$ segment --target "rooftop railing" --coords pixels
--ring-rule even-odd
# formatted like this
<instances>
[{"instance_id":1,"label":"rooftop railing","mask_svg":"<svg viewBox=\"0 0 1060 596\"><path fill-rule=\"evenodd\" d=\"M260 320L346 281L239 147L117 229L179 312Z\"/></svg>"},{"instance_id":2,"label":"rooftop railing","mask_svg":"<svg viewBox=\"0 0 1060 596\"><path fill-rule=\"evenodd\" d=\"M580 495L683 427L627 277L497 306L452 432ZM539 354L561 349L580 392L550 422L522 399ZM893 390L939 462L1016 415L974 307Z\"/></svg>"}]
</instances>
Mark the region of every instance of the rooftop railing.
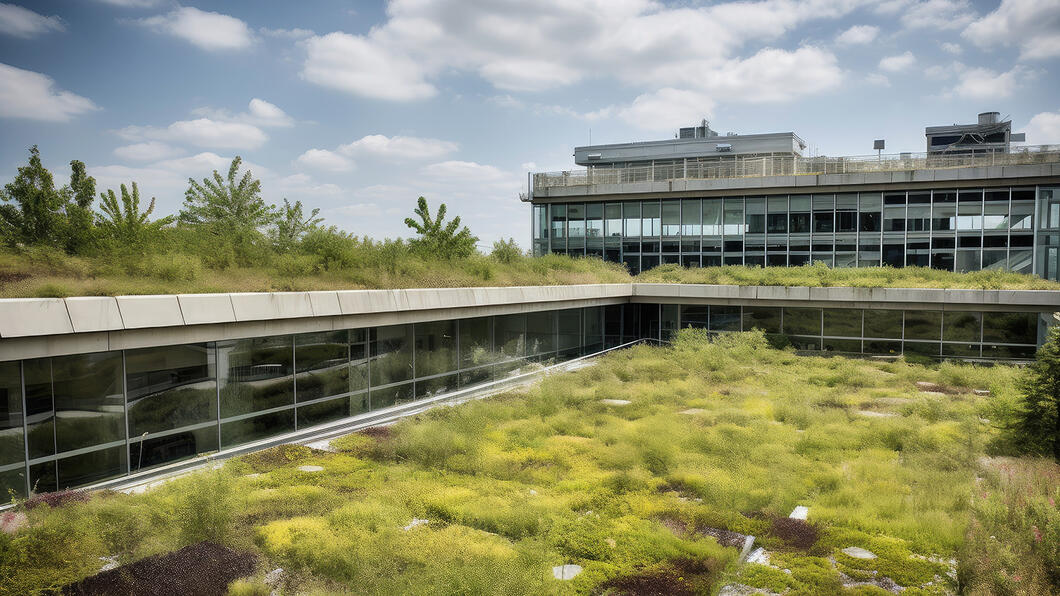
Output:
<instances>
[{"instance_id":1,"label":"rooftop railing","mask_svg":"<svg viewBox=\"0 0 1060 596\"><path fill-rule=\"evenodd\" d=\"M1060 163L1060 145L1020 146L1007 153L999 152L968 154L905 153L884 155L832 157L800 157L789 155L741 156L723 157L716 160L612 168L598 167L570 171L534 173L532 179L534 189L675 180L694 180L802 175L838 174L945 169L970 167L1021 165L1051 163Z\"/></svg>"}]
</instances>

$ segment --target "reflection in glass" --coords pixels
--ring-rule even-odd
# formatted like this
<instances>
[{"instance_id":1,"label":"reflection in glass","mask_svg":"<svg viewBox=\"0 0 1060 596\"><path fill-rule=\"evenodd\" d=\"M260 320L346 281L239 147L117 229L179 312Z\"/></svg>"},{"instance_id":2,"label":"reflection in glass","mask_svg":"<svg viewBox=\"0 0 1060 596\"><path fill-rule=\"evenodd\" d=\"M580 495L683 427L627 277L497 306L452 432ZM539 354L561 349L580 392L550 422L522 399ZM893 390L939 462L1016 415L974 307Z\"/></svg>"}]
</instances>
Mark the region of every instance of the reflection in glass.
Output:
<instances>
[{"instance_id":1,"label":"reflection in glass","mask_svg":"<svg viewBox=\"0 0 1060 596\"><path fill-rule=\"evenodd\" d=\"M370 360L371 387L375 387L413 379L413 340L412 336L413 328L411 324L370 328Z\"/></svg>"},{"instance_id":2,"label":"reflection in glass","mask_svg":"<svg viewBox=\"0 0 1060 596\"><path fill-rule=\"evenodd\" d=\"M96 353L57 357L52 358L52 368L55 410L56 453L60 453L125 439L124 389L121 352L102 352Z\"/></svg>"},{"instance_id":3,"label":"reflection in glass","mask_svg":"<svg viewBox=\"0 0 1060 596\"><path fill-rule=\"evenodd\" d=\"M216 420L217 414L217 395L213 347L208 344L188 344L126 351L126 371L129 429L130 437L137 437L146 432L156 432Z\"/></svg>"},{"instance_id":4,"label":"reflection in glass","mask_svg":"<svg viewBox=\"0 0 1060 596\"><path fill-rule=\"evenodd\" d=\"M294 336L295 350L297 401L302 402L350 392L349 340L347 330L300 334Z\"/></svg>"},{"instance_id":5,"label":"reflection in glass","mask_svg":"<svg viewBox=\"0 0 1060 596\"><path fill-rule=\"evenodd\" d=\"M294 403L294 389L292 359L293 355L292 336L288 335L217 342L217 366L220 389L220 406L222 418L273 408Z\"/></svg>"}]
</instances>

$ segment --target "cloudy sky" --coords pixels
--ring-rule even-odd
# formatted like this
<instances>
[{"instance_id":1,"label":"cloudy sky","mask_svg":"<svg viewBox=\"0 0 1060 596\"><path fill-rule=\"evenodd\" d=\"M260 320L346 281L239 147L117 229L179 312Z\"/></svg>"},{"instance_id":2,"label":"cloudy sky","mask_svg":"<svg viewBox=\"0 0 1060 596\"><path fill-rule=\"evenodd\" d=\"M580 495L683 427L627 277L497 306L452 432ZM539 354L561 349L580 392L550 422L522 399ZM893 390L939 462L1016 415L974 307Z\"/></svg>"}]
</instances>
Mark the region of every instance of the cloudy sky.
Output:
<instances>
[{"instance_id":1,"label":"cloudy sky","mask_svg":"<svg viewBox=\"0 0 1060 596\"><path fill-rule=\"evenodd\" d=\"M665 2L645 0L395 0L385 3L338 1L14 0L0 4L0 183L8 183L34 143L62 181L73 158L86 162L102 189L135 180L164 214L179 210L188 177L202 178L240 154L262 180L267 200L296 199L321 210L327 221L362 236L405 236L401 221L421 194L463 216L485 245L504 235L528 243L529 212L517 199L529 171L569 169L576 144L671 138L676 127L708 118L717 131L747 133L794 131L807 140L813 154L870 154L873 138L886 138L888 151L924 151L923 126L973 121L980 111L999 111L1027 134L1028 144L1060 143L1060 0L770 0Z\"/></svg>"}]
</instances>

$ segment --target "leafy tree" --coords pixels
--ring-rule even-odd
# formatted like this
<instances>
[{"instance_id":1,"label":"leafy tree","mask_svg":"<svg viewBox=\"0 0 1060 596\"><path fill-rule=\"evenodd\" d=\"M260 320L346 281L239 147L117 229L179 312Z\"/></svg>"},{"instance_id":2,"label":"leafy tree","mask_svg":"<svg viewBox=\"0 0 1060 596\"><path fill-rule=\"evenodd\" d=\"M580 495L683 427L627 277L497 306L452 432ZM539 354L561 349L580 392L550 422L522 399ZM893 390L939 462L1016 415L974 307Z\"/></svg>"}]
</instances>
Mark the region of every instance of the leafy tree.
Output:
<instances>
[{"instance_id":1,"label":"leafy tree","mask_svg":"<svg viewBox=\"0 0 1060 596\"><path fill-rule=\"evenodd\" d=\"M1013 428L1016 441L1026 452L1041 455L1052 455L1056 461L1060 462L1060 376L1060 324L1050 329L1046 342L1038 349L1034 363L1030 365L1020 383L1020 388L1023 394L1022 410Z\"/></svg>"},{"instance_id":2,"label":"leafy tree","mask_svg":"<svg viewBox=\"0 0 1060 596\"><path fill-rule=\"evenodd\" d=\"M420 235L411 242L414 249L424 254L440 257L445 259L466 258L474 252L478 238L472 235L467 227L460 228L461 218L458 216L448 223L444 222L447 208L443 202L439 207L436 216L432 217L426 200L422 195L417 202L417 207L414 212L421 219L405 218L405 224Z\"/></svg>"},{"instance_id":3,"label":"leafy tree","mask_svg":"<svg viewBox=\"0 0 1060 596\"><path fill-rule=\"evenodd\" d=\"M502 263L511 263L521 257L524 253L512 237L507 240L499 240L494 242L491 253L491 257Z\"/></svg>"},{"instance_id":4,"label":"leafy tree","mask_svg":"<svg viewBox=\"0 0 1060 596\"><path fill-rule=\"evenodd\" d=\"M261 198L261 183L248 171L239 179L238 174L242 159L237 155L231 163L226 179L214 170L212 179L204 178L201 184L190 178L183 208L179 215L179 221L184 224L201 227L223 243L209 250L222 257L217 262L229 262L225 255L231 254L239 261L246 263L253 262L260 251L261 229L276 220L276 211Z\"/></svg>"},{"instance_id":5,"label":"leafy tree","mask_svg":"<svg viewBox=\"0 0 1060 596\"><path fill-rule=\"evenodd\" d=\"M38 148L35 144L30 150L29 165L19 167L17 176L0 191L0 197L6 204L0 206L0 230L8 244L46 244L57 246L63 245L65 217L63 209L67 200L55 187L52 174L42 165Z\"/></svg>"},{"instance_id":6,"label":"leafy tree","mask_svg":"<svg viewBox=\"0 0 1060 596\"><path fill-rule=\"evenodd\" d=\"M271 234L274 247L281 253L286 253L292 248L304 237L306 233L318 227L323 222L323 218L316 217L321 209L315 207L307 217L304 216L302 202L297 200L293 205L284 197L283 203Z\"/></svg>"},{"instance_id":7,"label":"leafy tree","mask_svg":"<svg viewBox=\"0 0 1060 596\"><path fill-rule=\"evenodd\" d=\"M95 179L87 174L85 164L78 160L74 160L70 162L71 176L70 184L62 189L62 193L64 197L66 218L65 247L67 252L81 254L85 253L92 244L94 237L92 203L95 195L96 183Z\"/></svg>"},{"instance_id":8,"label":"leafy tree","mask_svg":"<svg viewBox=\"0 0 1060 596\"><path fill-rule=\"evenodd\" d=\"M225 231L258 230L272 222L276 216L273 208L265 203L261 196L261 181L254 178L249 170L237 181L238 174L241 164L241 157L236 156L231 164L226 178L222 178L218 171L214 169L212 179L204 178L201 184L189 177L189 187L185 194L185 201L179 218L182 223L194 225L203 225L221 229Z\"/></svg>"},{"instance_id":9,"label":"leafy tree","mask_svg":"<svg viewBox=\"0 0 1060 596\"><path fill-rule=\"evenodd\" d=\"M123 183L120 187L120 202L113 189L108 189L106 193L100 194L102 214L98 218L98 225L102 233L123 248L140 248L159 232L161 228L174 220L174 216L168 216L152 221L148 218L155 209L155 197L151 198L148 209L140 211L140 196L137 183L133 181L131 194Z\"/></svg>"}]
</instances>

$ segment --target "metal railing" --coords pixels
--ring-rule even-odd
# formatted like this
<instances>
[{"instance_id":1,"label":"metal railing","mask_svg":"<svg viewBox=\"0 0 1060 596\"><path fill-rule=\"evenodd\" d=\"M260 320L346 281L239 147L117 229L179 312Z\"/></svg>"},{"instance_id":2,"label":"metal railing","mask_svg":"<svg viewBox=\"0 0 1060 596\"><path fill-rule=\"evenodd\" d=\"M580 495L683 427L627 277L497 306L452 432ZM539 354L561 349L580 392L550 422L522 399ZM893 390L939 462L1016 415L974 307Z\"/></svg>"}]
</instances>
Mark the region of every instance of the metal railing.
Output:
<instances>
[{"instance_id":1,"label":"metal railing","mask_svg":"<svg viewBox=\"0 0 1060 596\"><path fill-rule=\"evenodd\" d=\"M582 170L535 173L531 176L534 189L676 180L691 180L804 175L839 174L944 169L975 167L1060 163L1060 145L1020 146L1008 153L996 152L976 154L947 154L905 153L884 155L832 157L801 157L789 155L745 156L722 157L709 161L693 161L617 168L594 167Z\"/></svg>"}]
</instances>

